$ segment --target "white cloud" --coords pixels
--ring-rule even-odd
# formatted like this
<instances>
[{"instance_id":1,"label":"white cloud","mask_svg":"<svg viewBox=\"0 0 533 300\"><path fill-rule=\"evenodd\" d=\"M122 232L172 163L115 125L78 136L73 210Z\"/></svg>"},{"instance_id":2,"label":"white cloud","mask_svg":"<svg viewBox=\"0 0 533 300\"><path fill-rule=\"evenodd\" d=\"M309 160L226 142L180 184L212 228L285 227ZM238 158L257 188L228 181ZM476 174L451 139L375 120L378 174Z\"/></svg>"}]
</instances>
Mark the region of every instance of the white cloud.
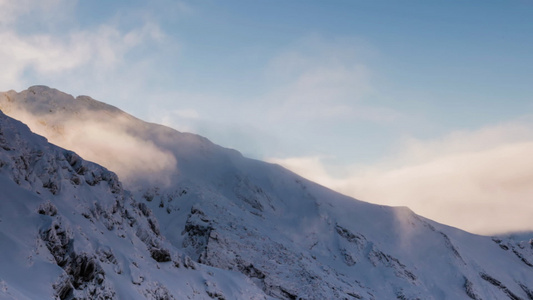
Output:
<instances>
[{"instance_id":1,"label":"white cloud","mask_svg":"<svg viewBox=\"0 0 533 300\"><path fill-rule=\"evenodd\" d=\"M22 90L31 85L42 84L56 87L76 94L89 94L105 101L114 100L114 102L135 99L139 101L147 98L149 93L142 91L149 78L154 78L160 73L159 66L153 61L160 57L161 50L176 53L176 45L149 16L142 16L138 14L131 16L127 14L108 19L97 24L81 25L75 17L76 1L54 0L34 1L30 0L12 1L0 0L0 17L5 17L0 23L0 64L2 68L0 75L0 90ZM136 17L135 23L127 19Z\"/></svg>"},{"instance_id":2,"label":"white cloud","mask_svg":"<svg viewBox=\"0 0 533 300\"><path fill-rule=\"evenodd\" d=\"M129 133L114 122L102 122L102 120L86 120L82 121L70 120L64 124L69 129L60 137L50 141L59 144L66 148L74 150L84 158L98 163L117 173L124 182L130 183L140 179L144 180L150 179L157 183L168 184L166 177L177 169L177 162L172 154L159 148L152 143L144 140ZM143 174L139 176L141 169Z\"/></svg>"},{"instance_id":3,"label":"white cloud","mask_svg":"<svg viewBox=\"0 0 533 300\"><path fill-rule=\"evenodd\" d=\"M363 167L345 167L351 175L341 178L333 177L326 170L326 166L320 158L276 159L271 161L282 165L310 179L341 192L366 201L395 206L407 206L423 216L476 233L491 234L510 231L533 230L533 219L531 215L533 208L533 145L533 124L516 122L469 132L464 131L452 133L442 139L429 141L411 140L407 142L402 153L379 164Z\"/></svg>"},{"instance_id":4,"label":"white cloud","mask_svg":"<svg viewBox=\"0 0 533 300\"><path fill-rule=\"evenodd\" d=\"M76 1L62 0L41 0L37 1L33 0L19 0L15 1L11 0L0 0L0 26L10 25L17 22L17 19L32 12L39 12L40 18L45 18L48 20L53 19L51 18L54 14L56 20L61 14L58 15L58 10L70 10Z\"/></svg>"},{"instance_id":5,"label":"white cloud","mask_svg":"<svg viewBox=\"0 0 533 300\"><path fill-rule=\"evenodd\" d=\"M20 88L25 85L25 72L29 71L41 76L47 75L52 76L61 75L66 72L84 68L93 71L103 72L117 66L122 60L126 53L141 43L151 40L162 40L162 34L158 27L152 24L145 25L127 32L122 32L111 26L102 26L94 31L78 31L70 33L67 37L61 37L45 34L39 34L27 36L20 35L13 31L5 30L0 32L0 64L10 72L2 72L1 77L4 86L12 88Z\"/></svg>"}]
</instances>

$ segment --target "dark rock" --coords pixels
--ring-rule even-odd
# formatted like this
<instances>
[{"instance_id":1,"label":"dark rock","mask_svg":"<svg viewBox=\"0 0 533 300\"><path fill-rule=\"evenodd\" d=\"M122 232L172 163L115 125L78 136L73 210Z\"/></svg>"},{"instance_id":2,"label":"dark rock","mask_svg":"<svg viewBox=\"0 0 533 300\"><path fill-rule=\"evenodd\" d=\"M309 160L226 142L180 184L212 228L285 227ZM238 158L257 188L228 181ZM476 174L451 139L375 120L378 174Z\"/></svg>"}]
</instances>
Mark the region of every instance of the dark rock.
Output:
<instances>
[{"instance_id":1,"label":"dark rock","mask_svg":"<svg viewBox=\"0 0 533 300\"><path fill-rule=\"evenodd\" d=\"M152 258L158 262L166 262L171 261L171 256L169 250L161 248L151 248L150 251Z\"/></svg>"}]
</instances>

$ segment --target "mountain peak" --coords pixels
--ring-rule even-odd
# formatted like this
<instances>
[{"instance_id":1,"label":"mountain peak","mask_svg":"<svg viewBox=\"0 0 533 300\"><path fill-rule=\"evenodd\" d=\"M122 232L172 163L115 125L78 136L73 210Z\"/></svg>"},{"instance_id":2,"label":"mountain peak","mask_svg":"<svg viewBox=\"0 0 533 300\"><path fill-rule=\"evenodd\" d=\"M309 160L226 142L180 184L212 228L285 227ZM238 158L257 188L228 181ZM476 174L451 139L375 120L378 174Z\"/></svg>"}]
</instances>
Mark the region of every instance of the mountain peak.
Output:
<instances>
[{"instance_id":1,"label":"mountain peak","mask_svg":"<svg viewBox=\"0 0 533 300\"><path fill-rule=\"evenodd\" d=\"M111 105L96 100L88 96L82 95L75 97L71 95L50 87L42 85L36 85L18 93L11 91L6 93L8 97L16 97L18 102L24 102L23 108L28 111L34 114L47 114L54 113L61 110L71 113L79 113L84 110L93 111L98 111L126 115L123 111Z\"/></svg>"}]
</instances>

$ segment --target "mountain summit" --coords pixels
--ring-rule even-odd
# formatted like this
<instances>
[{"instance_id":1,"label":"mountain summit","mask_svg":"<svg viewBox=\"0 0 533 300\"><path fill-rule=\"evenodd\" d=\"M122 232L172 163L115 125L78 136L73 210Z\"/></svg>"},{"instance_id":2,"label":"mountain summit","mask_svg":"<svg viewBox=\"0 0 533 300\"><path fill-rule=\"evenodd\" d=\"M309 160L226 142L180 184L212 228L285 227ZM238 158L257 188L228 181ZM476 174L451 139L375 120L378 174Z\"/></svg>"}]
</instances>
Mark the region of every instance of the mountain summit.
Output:
<instances>
[{"instance_id":1,"label":"mountain summit","mask_svg":"<svg viewBox=\"0 0 533 300\"><path fill-rule=\"evenodd\" d=\"M179 299L186 298L209 299L533 299L533 242L480 236L442 225L417 215L407 208L374 205L344 196L307 180L279 166L246 158L236 151L218 146L200 136L141 121L118 109L85 96L75 98L57 90L37 85L19 93L12 91L0 94L0 111L27 124L31 129L62 149L33 134L20 123L0 113L0 243L2 251L0 274L0 297L11 299L34 299L36 295L66 299ZM31 286L22 275L31 271Z\"/></svg>"}]
</instances>

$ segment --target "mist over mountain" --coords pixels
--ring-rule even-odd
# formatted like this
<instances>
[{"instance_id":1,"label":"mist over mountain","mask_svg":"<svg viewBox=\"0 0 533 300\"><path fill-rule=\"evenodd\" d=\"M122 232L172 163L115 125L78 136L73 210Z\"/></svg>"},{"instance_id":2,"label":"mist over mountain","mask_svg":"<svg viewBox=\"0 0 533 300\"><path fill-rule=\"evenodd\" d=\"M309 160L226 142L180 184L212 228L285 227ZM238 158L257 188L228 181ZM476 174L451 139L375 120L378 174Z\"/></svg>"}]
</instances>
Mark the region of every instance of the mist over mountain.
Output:
<instances>
[{"instance_id":1,"label":"mist over mountain","mask_svg":"<svg viewBox=\"0 0 533 300\"><path fill-rule=\"evenodd\" d=\"M0 94L0 220L0 299L60 298L64 299L414 299L533 299L533 235L525 234L506 238L479 236L437 223L417 215L405 207L392 207L369 204L337 193L307 180L279 166L246 158L236 151L221 147L200 136L141 121L114 107L85 96L75 97L45 86L36 86L19 93L11 91Z\"/></svg>"}]
</instances>

